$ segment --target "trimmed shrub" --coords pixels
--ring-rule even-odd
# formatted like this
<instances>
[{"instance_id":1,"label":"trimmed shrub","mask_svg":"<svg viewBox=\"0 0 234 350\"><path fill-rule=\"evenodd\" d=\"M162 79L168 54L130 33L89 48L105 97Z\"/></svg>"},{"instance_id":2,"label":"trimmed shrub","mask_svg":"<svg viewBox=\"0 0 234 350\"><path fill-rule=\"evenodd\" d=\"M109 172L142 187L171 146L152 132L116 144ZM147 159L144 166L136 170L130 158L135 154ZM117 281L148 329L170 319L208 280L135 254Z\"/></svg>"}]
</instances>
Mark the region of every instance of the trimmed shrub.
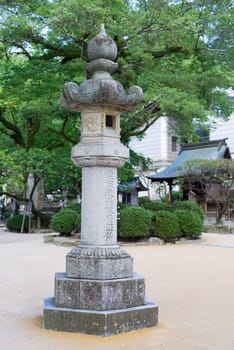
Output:
<instances>
[{"instance_id":1,"label":"trimmed shrub","mask_svg":"<svg viewBox=\"0 0 234 350\"><path fill-rule=\"evenodd\" d=\"M182 236L187 238L192 239L198 238L201 234L203 229L203 221L199 215L195 212L188 211L184 210L180 209L182 210L175 210L175 212L174 212L178 219Z\"/></svg>"},{"instance_id":2,"label":"trimmed shrub","mask_svg":"<svg viewBox=\"0 0 234 350\"><path fill-rule=\"evenodd\" d=\"M148 201L150 202L145 202L142 206L146 209L153 211L158 211L160 210L169 211L171 210L171 206L168 203L156 201Z\"/></svg>"},{"instance_id":3,"label":"trimmed shrub","mask_svg":"<svg viewBox=\"0 0 234 350\"><path fill-rule=\"evenodd\" d=\"M64 209L71 209L78 213L81 213L81 203L70 203L72 204L68 204L67 207L66 205Z\"/></svg>"},{"instance_id":4,"label":"trimmed shrub","mask_svg":"<svg viewBox=\"0 0 234 350\"><path fill-rule=\"evenodd\" d=\"M75 221L75 229L74 227L75 232L80 232L81 230L81 213L79 213L78 212L77 217Z\"/></svg>"},{"instance_id":5,"label":"trimmed shrub","mask_svg":"<svg viewBox=\"0 0 234 350\"><path fill-rule=\"evenodd\" d=\"M54 231L58 232L62 235L69 236L76 228L76 226L78 218L78 214L77 212L73 210L68 208L64 208L58 213L53 216L51 220L51 227Z\"/></svg>"},{"instance_id":6,"label":"trimmed shrub","mask_svg":"<svg viewBox=\"0 0 234 350\"><path fill-rule=\"evenodd\" d=\"M128 207L128 205L124 203L118 201L117 206L118 210L121 210L127 207Z\"/></svg>"},{"instance_id":7,"label":"trimmed shrub","mask_svg":"<svg viewBox=\"0 0 234 350\"><path fill-rule=\"evenodd\" d=\"M7 229L12 232L21 232L21 229L24 215L18 214L7 220L6 225ZM23 232L28 232L29 228L29 216L26 215L25 218L23 230Z\"/></svg>"},{"instance_id":8,"label":"trimmed shrub","mask_svg":"<svg viewBox=\"0 0 234 350\"><path fill-rule=\"evenodd\" d=\"M183 193L180 191L172 191L172 200L174 201L178 201L183 197Z\"/></svg>"},{"instance_id":9,"label":"trimmed shrub","mask_svg":"<svg viewBox=\"0 0 234 350\"><path fill-rule=\"evenodd\" d=\"M178 210L184 210L197 213L200 217L203 222L204 218L204 213L203 211L196 202L192 201L174 201L172 205L172 209L173 211Z\"/></svg>"},{"instance_id":10,"label":"trimmed shrub","mask_svg":"<svg viewBox=\"0 0 234 350\"><path fill-rule=\"evenodd\" d=\"M173 242L177 240L181 235L180 234L180 228L179 223L177 217L174 213L167 211L160 210L162 211L157 211L153 214L152 225L152 235L164 240L166 242Z\"/></svg>"},{"instance_id":11,"label":"trimmed shrub","mask_svg":"<svg viewBox=\"0 0 234 350\"><path fill-rule=\"evenodd\" d=\"M141 197L139 197L138 200L139 206L143 206L144 208L144 204L150 202L150 201L149 197L145 196Z\"/></svg>"},{"instance_id":12,"label":"trimmed shrub","mask_svg":"<svg viewBox=\"0 0 234 350\"><path fill-rule=\"evenodd\" d=\"M125 208L120 211L120 220L118 234L119 234L119 238L132 240L149 236L150 228L151 227L152 213L142 207L141 207L130 206Z\"/></svg>"}]
</instances>

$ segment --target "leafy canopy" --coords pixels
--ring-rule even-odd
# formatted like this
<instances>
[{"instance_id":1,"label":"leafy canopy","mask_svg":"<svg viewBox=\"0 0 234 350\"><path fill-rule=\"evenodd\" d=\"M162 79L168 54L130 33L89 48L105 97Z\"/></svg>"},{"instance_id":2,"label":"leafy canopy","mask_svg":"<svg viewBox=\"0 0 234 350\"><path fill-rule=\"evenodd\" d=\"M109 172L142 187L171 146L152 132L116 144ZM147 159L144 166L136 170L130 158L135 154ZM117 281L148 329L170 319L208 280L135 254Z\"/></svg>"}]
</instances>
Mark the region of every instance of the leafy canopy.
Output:
<instances>
[{"instance_id":1,"label":"leafy canopy","mask_svg":"<svg viewBox=\"0 0 234 350\"><path fill-rule=\"evenodd\" d=\"M60 93L65 81L74 81L79 84L86 79L85 66L87 59L87 43L100 31L100 24L104 22L108 34L117 42L119 68L114 78L119 81L127 88L136 84L144 89L144 101L135 110L121 115L122 141L127 144L132 135L141 135L162 114L175 119L177 132L185 139L191 138L194 127L205 122L210 114L227 119L233 109L226 97L226 89L233 85L233 39L234 8L233 1L225 0L221 2L209 0L180 1L150 0L129 1L125 0L88 0L84 2L73 0L0 0L0 60L0 145L4 154L10 157L3 166L7 174L15 174L25 180L26 171L38 171L46 177L48 189L53 190L61 186L65 188L72 182L72 192L80 192L80 171L74 171L70 158L70 148L79 141L80 114L64 110L60 104ZM124 178L131 176L132 163L128 163L126 169L121 171ZM25 160L29 158L36 163L34 169L29 166L25 167ZM17 157L20 170L15 172L13 164ZM134 165L139 161L132 152ZM37 157L31 155L38 152ZM36 158L41 157L42 162Z\"/></svg>"}]
</instances>

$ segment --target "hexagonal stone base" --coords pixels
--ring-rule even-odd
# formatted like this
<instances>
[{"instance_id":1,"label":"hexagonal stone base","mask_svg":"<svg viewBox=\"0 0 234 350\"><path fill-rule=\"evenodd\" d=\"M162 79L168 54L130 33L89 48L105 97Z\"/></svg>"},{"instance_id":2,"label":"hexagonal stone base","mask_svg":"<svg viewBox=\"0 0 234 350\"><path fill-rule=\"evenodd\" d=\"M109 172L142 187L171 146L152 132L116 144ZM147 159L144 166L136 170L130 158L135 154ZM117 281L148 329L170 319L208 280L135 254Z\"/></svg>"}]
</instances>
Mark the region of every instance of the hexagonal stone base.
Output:
<instances>
[{"instance_id":1,"label":"hexagonal stone base","mask_svg":"<svg viewBox=\"0 0 234 350\"><path fill-rule=\"evenodd\" d=\"M46 298L44 302L44 328L48 330L78 333L83 333L91 335L108 336L140 329L156 326L158 321L158 306L149 300L145 301L144 305L123 309L104 311L99 311L63 308L55 306L54 298Z\"/></svg>"},{"instance_id":2,"label":"hexagonal stone base","mask_svg":"<svg viewBox=\"0 0 234 350\"><path fill-rule=\"evenodd\" d=\"M145 294L145 283L143 277L136 273L130 278L110 280L96 280L82 279L68 278L65 273L55 273L55 305L58 307L78 309L99 310L111 310L132 307L144 304Z\"/></svg>"}]
</instances>

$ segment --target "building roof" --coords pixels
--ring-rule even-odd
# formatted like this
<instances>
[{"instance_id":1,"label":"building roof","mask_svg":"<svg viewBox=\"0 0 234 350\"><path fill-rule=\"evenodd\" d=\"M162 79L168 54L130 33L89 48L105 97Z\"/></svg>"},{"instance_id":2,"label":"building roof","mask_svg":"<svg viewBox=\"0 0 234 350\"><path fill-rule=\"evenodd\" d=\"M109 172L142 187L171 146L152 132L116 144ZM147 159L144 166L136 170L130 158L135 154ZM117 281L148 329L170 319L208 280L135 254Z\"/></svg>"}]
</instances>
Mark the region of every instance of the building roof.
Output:
<instances>
[{"instance_id":1,"label":"building roof","mask_svg":"<svg viewBox=\"0 0 234 350\"><path fill-rule=\"evenodd\" d=\"M186 161L197 159L205 159L209 160L216 159L226 158L230 159L231 157L230 151L225 138L220 140L216 140L198 144L185 144L181 145L181 149L179 154L173 163L167 168L162 171L157 173L153 175L147 176L153 182L165 182L163 181L172 182L176 178L180 176L180 170L184 166Z\"/></svg>"},{"instance_id":2,"label":"building roof","mask_svg":"<svg viewBox=\"0 0 234 350\"><path fill-rule=\"evenodd\" d=\"M143 179L139 176L136 176L133 181L126 183L120 183L118 186L118 192L122 193L123 192L129 192L129 193L136 189L137 192L141 191L145 191L149 189L145 186L147 185L143 183Z\"/></svg>"}]
</instances>

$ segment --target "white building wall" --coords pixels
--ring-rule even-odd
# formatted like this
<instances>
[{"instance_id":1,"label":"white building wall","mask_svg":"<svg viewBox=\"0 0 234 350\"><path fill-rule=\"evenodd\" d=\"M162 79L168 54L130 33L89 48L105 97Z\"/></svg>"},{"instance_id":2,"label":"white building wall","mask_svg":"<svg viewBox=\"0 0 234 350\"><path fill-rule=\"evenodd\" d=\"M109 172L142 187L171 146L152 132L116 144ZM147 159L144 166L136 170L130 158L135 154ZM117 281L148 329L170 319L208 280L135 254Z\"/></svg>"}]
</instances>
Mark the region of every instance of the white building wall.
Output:
<instances>
[{"instance_id":1,"label":"white building wall","mask_svg":"<svg viewBox=\"0 0 234 350\"><path fill-rule=\"evenodd\" d=\"M151 173L159 169L161 170L168 166L176 157L178 153L179 149L179 144L175 153L171 151L172 147L171 140L172 133L170 130L169 122L167 117L160 117L146 132L144 138L140 140L135 137L132 138L129 146L136 152L143 155L144 157L149 158L153 161L152 169Z\"/></svg>"},{"instance_id":2,"label":"white building wall","mask_svg":"<svg viewBox=\"0 0 234 350\"><path fill-rule=\"evenodd\" d=\"M159 119L160 123L160 131L161 149L161 159L163 160L167 160L168 158L168 121L166 117L162 117Z\"/></svg>"},{"instance_id":3,"label":"white building wall","mask_svg":"<svg viewBox=\"0 0 234 350\"><path fill-rule=\"evenodd\" d=\"M142 155L147 158L151 158L152 160L157 159L161 159L161 122L160 118L147 130L143 139L139 139L136 137L132 137L131 141L129 145L134 151Z\"/></svg>"},{"instance_id":4,"label":"white building wall","mask_svg":"<svg viewBox=\"0 0 234 350\"><path fill-rule=\"evenodd\" d=\"M230 117L228 121L216 121L216 125L214 129L210 131L210 140L215 140L227 138L227 143L229 147L233 160L234 158L234 112Z\"/></svg>"},{"instance_id":5,"label":"white building wall","mask_svg":"<svg viewBox=\"0 0 234 350\"><path fill-rule=\"evenodd\" d=\"M171 127L170 126L169 118L165 117L160 117L146 132L144 138L140 140L133 136L129 145L135 152L143 155L143 156L152 160L152 165L149 170L143 172L138 170L136 173L147 176L155 173L164 169L174 161L178 154L179 150L179 144L177 144L177 148L175 152L172 152L172 144L171 140L174 135ZM149 192L140 192L139 196L148 196L152 199L159 199L158 195L158 191L159 183L153 183L146 178L146 180L148 183Z\"/></svg>"}]
</instances>

